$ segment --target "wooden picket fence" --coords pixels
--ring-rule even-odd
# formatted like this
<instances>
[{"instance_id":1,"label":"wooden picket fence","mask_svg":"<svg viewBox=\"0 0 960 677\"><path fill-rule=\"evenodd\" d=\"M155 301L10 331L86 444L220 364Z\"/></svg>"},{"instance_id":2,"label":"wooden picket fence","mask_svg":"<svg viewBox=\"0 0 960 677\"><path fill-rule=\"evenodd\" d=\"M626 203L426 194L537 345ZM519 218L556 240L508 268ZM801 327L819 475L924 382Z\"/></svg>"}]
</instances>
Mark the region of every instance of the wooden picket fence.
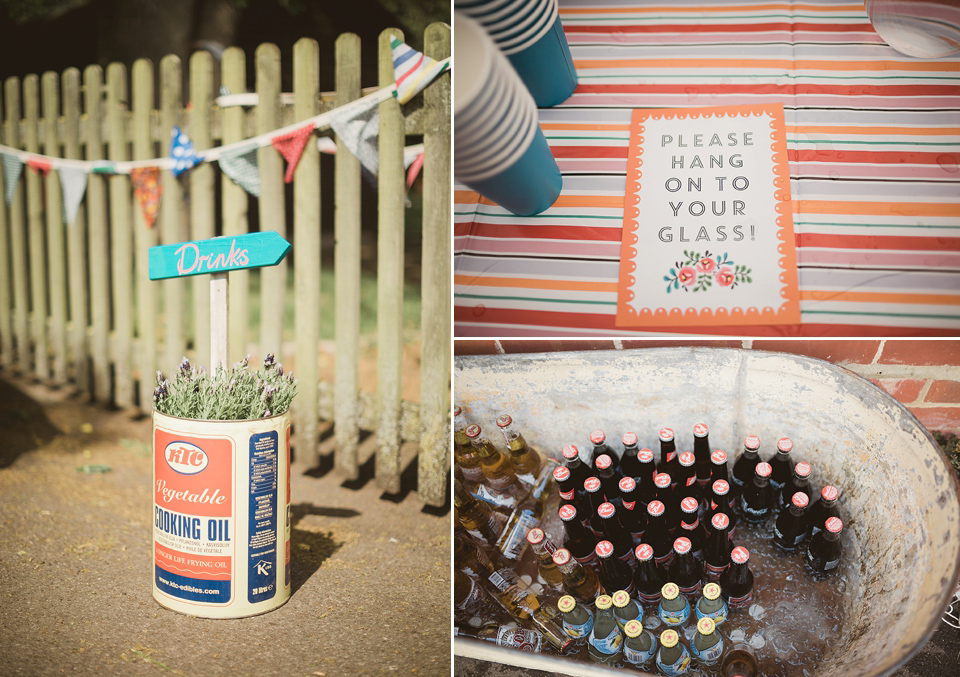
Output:
<instances>
[{"instance_id":1,"label":"wooden picket fence","mask_svg":"<svg viewBox=\"0 0 960 677\"><path fill-rule=\"evenodd\" d=\"M292 200L295 310L295 366L301 389L293 408L298 456L314 464L319 460L318 433L323 415L332 417L335 434L335 468L348 479L356 479L361 424L371 425L376 435L376 481L386 492L400 491L400 447L404 439L418 443L418 492L424 504L442 506L446 493L451 332L450 84L447 72L404 107L393 98L379 104L377 397L362 397L358 381L360 278L360 163L338 140L335 161L335 375L329 407L330 385L319 383L320 165L317 145L309 142L296 169ZM247 193L208 163L199 164L179 179L165 169L158 224L147 230L128 175L90 174L79 217L69 228L64 224L58 175L24 170L11 205L0 208L0 367L54 385L72 385L101 402L151 412L156 370L172 373L190 342L195 363L209 365L209 279L205 276L148 282L147 253L151 246L215 236L215 181L220 176L222 235L243 234L249 231ZM335 41L336 91L332 96L318 91L320 47L314 40L303 38L293 47L293 104L280 95L281 59L277 46L263 43L255 52L257 105L217 107L212 56L205 52L194 53L189 62L189 107L182 104L182 64L170 55L159 63L159 107L155 106L154 66L148 59L134 62L130 79L123 64L86 68L6 80L2 95L2 144L30 152L72 159L126 161L166 156L172 127L179 124L199 150L268 132L360 98L360 39L345 33ZM420 406L401 401L405 174L403 157L406 135L422 135L424 144ZM259 352L280 352L287 262L261 271ZM282 156L269 146L258 151L261 185L259 221L263 229L286 223ZM230 273L230 361L240 360L249 342L248 271ZM245 53L230 47L221 62L221 84L232 93L247 92ZM425 30L425 54L439 60L450 54L450 30L446 24L433 24ZM394 82L389 35L403 39L402 31L387 28L379 36L379 88ZM190 335L184 316L191 294L194 316Z\"/></svg>"}]
</instances>

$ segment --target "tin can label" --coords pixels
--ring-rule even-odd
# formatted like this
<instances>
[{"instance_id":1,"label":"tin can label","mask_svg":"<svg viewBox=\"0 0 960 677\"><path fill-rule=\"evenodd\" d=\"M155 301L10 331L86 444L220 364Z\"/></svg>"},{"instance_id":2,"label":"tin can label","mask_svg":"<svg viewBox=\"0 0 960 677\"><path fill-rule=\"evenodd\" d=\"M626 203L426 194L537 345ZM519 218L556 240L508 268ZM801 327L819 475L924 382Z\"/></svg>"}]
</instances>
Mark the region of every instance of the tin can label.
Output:
<instances>
[{"instance_id":1,"label":"tin can label","mask_svg":"<svg viewBox=\"0 0 960 677\"><path fill-rule=\"evenodd\" d=\"M528 652L539 653L541 650L543 637L541 633L531 630L513 627L499 627L496 643L500 646L506 646Z\"/></svg>"},{"instance_id":2,"label":"tin can label","mask_svg":"<svg viewBox=\"0 0 960 677\"><path fill-rule=\"evenodd\" d=\"M250 467L249 471L248 562L248 600L251 604L272 598L276 594L277 580L278 462L279 441L277 431L269 431L251 436L249 442Z\"/></svg>"}]
</instances>

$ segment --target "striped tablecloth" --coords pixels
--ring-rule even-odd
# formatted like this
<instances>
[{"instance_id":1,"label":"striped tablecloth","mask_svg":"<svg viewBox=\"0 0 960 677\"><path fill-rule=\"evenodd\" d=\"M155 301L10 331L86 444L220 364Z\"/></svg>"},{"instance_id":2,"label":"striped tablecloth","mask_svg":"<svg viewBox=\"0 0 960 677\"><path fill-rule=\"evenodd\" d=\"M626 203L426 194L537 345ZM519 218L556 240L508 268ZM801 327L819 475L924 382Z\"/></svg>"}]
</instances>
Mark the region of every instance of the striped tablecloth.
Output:
<instances>
[{"instance_id":1,"label":"striped tablecloth","mask_svg":"<svg viewBox=\"0 0 960 677\"><path fill-rule=\"evenodd\" d=\"M801 309L801 325L769 327L718 327L705 333L748 335L960 335L960 56L934 60L910 59L884 44L872 28L862 5L821 0L799 3L723 0L673 0L656 4L619 0L560 0L560 13L580 78L575 94L558 107L540 110L540 123L564 176L564 191L552 209L533 217L516 217L462 186L455 186L455 332L457 336L625 336L651 333L619 330L614 325L630 114L633 108L665 108L779 102L784 106L793 203Z\"/></svg>"}]
</instances>

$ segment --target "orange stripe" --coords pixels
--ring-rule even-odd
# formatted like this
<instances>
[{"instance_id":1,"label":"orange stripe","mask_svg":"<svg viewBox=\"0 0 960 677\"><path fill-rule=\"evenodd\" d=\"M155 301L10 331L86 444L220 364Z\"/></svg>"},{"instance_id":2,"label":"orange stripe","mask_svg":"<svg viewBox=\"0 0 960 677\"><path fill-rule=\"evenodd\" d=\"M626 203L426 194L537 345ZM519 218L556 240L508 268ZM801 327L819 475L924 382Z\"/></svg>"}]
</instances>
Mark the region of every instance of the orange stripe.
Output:
<instances>
[{"instance_id":1,"label":"orange stripe","mask_svg":"<svg viewBox=\"0 0 960 677\"><path fill-rule=\"evenodd\" d=\"M916 294L869 292L842 292L809 290L800 292L800 300L805 301L839 301L862 302L915 304L938 305L960 305L960 296L956 295L936 294Z\"/></svg>"},{"instance_id":2,"label":"orange stripe","mask_svg":"<svg viewBox=\"0 0 960 677\"><path fill-rule=\"evenodd\" d=\"M454 275L454 283L475 286L498 287L510 287L534 289L543 289L577 291L617 292L617 282L592 282L573 280L558 280L523 278L493 277L476 277L465 275Z\"/></svg>"},{"instance_id":3,"label":"orange stripe","mask_svg":"<svg viewBox=\"0 0 960 677\"><path fill-rule=\"evenodd\" d=\"M922 136L951 136L960 135L960 127L923 128L905 127L873 127L867 126L863 127L851 126L801 126L785 125L786 133L796 133L819 134L828 133L858 135L899 135Z\"/></svg>"},{"instance_id":4,"label":"orange stripe","mask_svg":"<svg viewBox=\"0 0 960 677\"><path fill-rule=\"evenodd\" d=\"M812 200L796 200L792 201L794 213L882 215L920 216L925 217L960 217L960 203L869 202Z\"/></svg>"},{"instance_id":5,"label":"orange stripe","mask_svg":"<svg viewBox=\"0 0 960 677\"><path fill-rule=\"evenodd\" d=\"M960 62L954 61L931 62L927 61L880 61L804 60L730 59L620 59L616 60L584 59L575 61L575 66L579 69L640 68L674 69L681 68L712 69L729 68L779 70L795 71L800 70L845 71L960 71Z\"/></svg>"},{"instance_id":6,"label":"orange stripe","mask_svg":"<svg viewBox=\"0 0 960 677\"><path fill-rule=\"evenodd\" d=\"M657 6L636 7L560 8L560 14L630 14L696 13L709 12L713 13L739 11L750 12L765 10L781 10L794 11L798 10L813 11L820 11L824 9L822 5L788 4L768 4L764 5L734 5L706 8L693 6L689 7ZM863 12L863 4L834 5L829 8L829 13L843 11Z\"/></svg>"},{"instance_id":7,"label":"orange stripe","mask_svg":"<svg viewBox=\"0 0 960 677\"><path fill-rule=\"evenodd\" d=\"M561 195L552 206L559 207L594 207L623 208L623 196L566 195ZM472 191L454 191L454 201L459 204L472 204L495 205L492 201Z\"/></svg>"},{"instance_id":8,"label":"orange stripe","mask_svg":"<svg viewBox=\"0 0 960 677\"><path fill-rule=\"evenodd\" d=\"M541 123L540 125L542 130L577 130L600 131L630 131L630 124L600 124L578 123Z\"/></svg>"},{"instance_id":9,"label":"orange stripe","mask_svg":"<svg viewBox=\"0 0 960 677\"><path fill-rule=\"evenodd\" d=\"M454 190L454 202L460 204L477 204L480 200L479 194L474 191L468 190Z\"/></svg>"}]
</instances>

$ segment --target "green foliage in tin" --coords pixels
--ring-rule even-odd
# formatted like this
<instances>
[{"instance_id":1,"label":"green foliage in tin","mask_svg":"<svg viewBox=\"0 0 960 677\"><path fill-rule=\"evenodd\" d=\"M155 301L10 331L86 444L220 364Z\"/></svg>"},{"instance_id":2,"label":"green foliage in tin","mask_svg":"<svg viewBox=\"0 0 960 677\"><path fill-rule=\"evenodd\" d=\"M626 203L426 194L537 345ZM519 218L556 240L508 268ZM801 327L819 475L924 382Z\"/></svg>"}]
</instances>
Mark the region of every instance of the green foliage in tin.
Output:
<instances>
[{"instance_id":1,"label":"green foliage in tin","mask_svg":"<svg viewBox=\"0 0 960 677\"><path fill-rule=\"evenodd\" d=\"M229 371L219 365L212 375L203 367L192 367L188 359L184 357L172 382L164 378L161 372L157 371L157 386L154 392L155 410L166 415L201 420L245 420L263 418L286 413L296 392L297 382L292 372L285 373L271 352L264 360L263 370L253 371L248 370L249 356L234 364Z\"/></svg>"}]
</instances>

